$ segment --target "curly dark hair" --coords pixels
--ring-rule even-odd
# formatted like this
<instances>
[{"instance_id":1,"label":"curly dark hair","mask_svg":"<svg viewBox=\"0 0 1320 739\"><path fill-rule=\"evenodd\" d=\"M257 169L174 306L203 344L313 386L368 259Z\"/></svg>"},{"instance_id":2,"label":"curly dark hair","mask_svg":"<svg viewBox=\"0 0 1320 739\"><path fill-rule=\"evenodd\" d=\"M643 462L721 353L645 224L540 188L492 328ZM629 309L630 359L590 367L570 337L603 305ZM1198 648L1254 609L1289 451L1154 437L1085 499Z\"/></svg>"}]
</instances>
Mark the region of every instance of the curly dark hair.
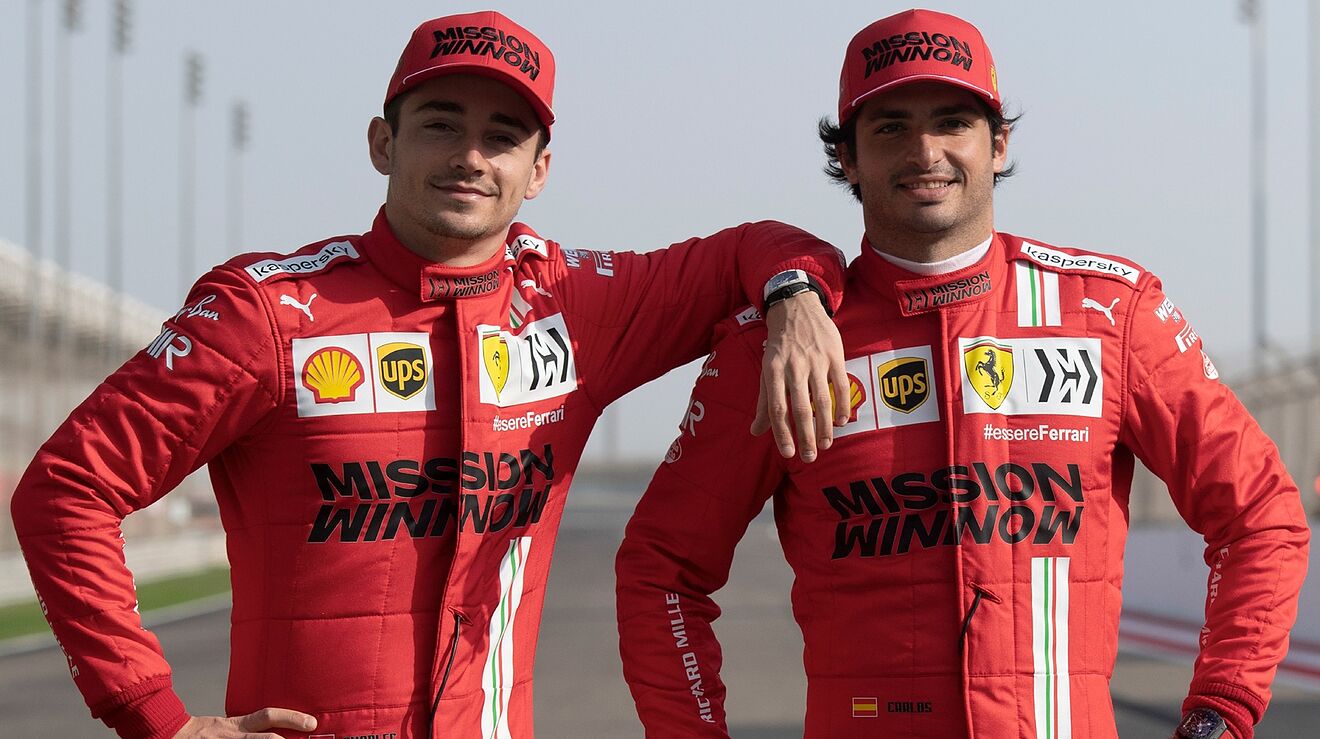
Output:
<instances>
[{"instance_id":1,"label":"curly dark hair","mask_svg":"<svg viewBox=\"0 0 1320 739\"><path fill-rule=\"evenodd\" d=\"M855 115L842 126L838 126L827 117L822 117L818 123L818 134L822 142L827 161L823 169L826 175L837 183L849 187L854 198L861 202L860 186L848 182L846 175L840 164L840 145L851 148L855 143L857 116ZM979 100L977 102L987 119L992 139L1005 129L1011 130L1022 116L1006 116L996 111L987 104ZM1012 163L1002 171L994 174L994 185L1016 173L1016 163Z\"/></svg>"}]
</instances>

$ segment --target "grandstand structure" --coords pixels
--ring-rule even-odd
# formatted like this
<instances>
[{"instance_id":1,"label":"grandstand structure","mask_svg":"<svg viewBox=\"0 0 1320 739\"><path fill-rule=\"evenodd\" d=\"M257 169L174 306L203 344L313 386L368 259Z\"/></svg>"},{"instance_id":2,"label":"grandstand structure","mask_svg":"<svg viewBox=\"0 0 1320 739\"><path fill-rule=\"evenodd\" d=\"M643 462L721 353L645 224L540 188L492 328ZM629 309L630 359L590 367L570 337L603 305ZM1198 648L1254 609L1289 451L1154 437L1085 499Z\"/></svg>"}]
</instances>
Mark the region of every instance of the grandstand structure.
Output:
<instances>
[{"instance_id":1,"label":"grandstand structure","mask_svg":"<svg viewBox=\"0 0 1320 739\"><path fill-rule=\"evenodd\" d=\"M35 259L26 249L0 239L0 387L4 392L0 405L0 555L12 554L17 548L9 510L9 500L21 474L41 444L65 418L107 375L144 347L159 333L164 313L87 278ZM215 505L203 476L194 476L164 506L155 506L125 522L126 531L148 536L199 526L215 527Z\"/></svg>"}]
</instances>

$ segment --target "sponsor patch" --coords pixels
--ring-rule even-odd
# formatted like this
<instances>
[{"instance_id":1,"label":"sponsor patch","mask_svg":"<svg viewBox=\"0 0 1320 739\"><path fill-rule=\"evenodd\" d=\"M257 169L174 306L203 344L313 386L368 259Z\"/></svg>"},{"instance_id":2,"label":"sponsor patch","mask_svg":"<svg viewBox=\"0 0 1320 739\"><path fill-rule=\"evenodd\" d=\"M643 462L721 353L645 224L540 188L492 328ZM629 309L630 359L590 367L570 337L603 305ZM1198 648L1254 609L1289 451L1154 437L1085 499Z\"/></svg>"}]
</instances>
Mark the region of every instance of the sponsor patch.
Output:
<instances>
[{"instance_id":1,"label":"sponsor patch","mask_svg":"<svg viewBox=\"0 0 1320 739\"><path fill-rule=\"evenodd\" d=\"M545 240L526 234L521 234L512 243L506 245L506 258L510 260L517 260L523 252L534 253L544 258L548 257L548 250Z\"/></svg>"},{"instance_id":2,"label":"sponsor patch","mask_svg":"<svg viewBox=\"0 0 1320 739\"><path fill-rule=\"evenodd\" d=\"M1101 415L1103 400L1103 375L1101 367L1101 340L1094 338L1025 338L1005 339L990 337L960 338L959 349L963 359L961 368L964 412L1009 415L1045 414L1096 417Z\"/></svg>"},{"instance_id":3,"label":"sponsor patch","mask_svg":"<svg viewBox=\"0 0 1320 739\"><path fill-rule=\"evenodd\" d=\"M912 281L899 282L897 286L901 293L900 306L905 316L967 301L991 292L992 286L990 273L986 270L979 273L938 285L926 285L912 288L904 287Z\"/></svg>"},{"instance_id":4,"label":"sponsor patch","mask_svg":"<svg viewBox=\"0 0 1320 739\"><path fill-rule=\"evenodd\" d=\"M220 316L218 311L206 307L218 299L216 295L212 294L199 299L197 302L190 305L186 305L175 314L175 320L178 321L187 318L201 318L219 322Z\"/></svg>"},{"instance_id":5,"label":"sponsor patch","mask_svg":"<svg viewBox=\"0 0 1320 739\"><path fill-rule=\"evenodd\" d=\"M919 60L932 60L949 64L970 72L974 61L970 45L952 35L913 30L894 34L876 41L860 50L866 63L864 79L889 66Z\"/></svg>"},{"instance_id":6,"label":"sponsor patch","mask_svg":"<svg viewBox=\"0 0 1320 739\"><path fill-rule=\"evenodd\" d=\"M497 432L510 431L521 429L537 428L559 422L565 417L565 406L561 405L553 410L544 412L528 411L521 415L504 417L495 416L492 423L492 430Z\"/></svg>"},{"instance_id":7,"label":"sponsor patch","mask_svg":"<svg viewBox=\"0 0 1320 739\"><path fill-rule=\"evenodd\" d=\"M762 320L762 316L758 309L753 306L749 306L738 313L735 318L739 326L746 325L752 322Z\"/></svg>"},{"instance_id":8,"label":"sponsor patch","mask_svg":"<svg viewBox=\"0 0 1320 739\"><path fill-rule=\"evenodd\" d=\"M1086 443L1090 441L1089 435L1090 427L1060 427L1049 424L1021 427L1005 427L987 423L983 430L983 439L987 441L1030 441L1073 442Z\"/></svg>"},{"instance_id":9,"label":"sponsor patch","mask_svg":"<svg viewBox=\"0 0 1320 739\"><path fill-rule=\"evenodd\" d=\"M328 244L315 254L293 256L282 259L265 259L245 267L245 270L254 281L261 282L273 276L281 274L304 274L320 271L340 257L359 258L359 253L351 242L341 241Z\"/></svg>"},{"instance_id":10,"label":"sponsor patch","mask_svg":"<svg viewBox=\"0 0 1320 739\"><path fill-rule=\"evenodd\" d=\"M1180 311L1167 296L1153 312L1162 323L1166 323L1171 320L1176 324L1184 321L1183 317Z\"/></svg>"},{"instance_id":11,"label":"sponsor patch","mask_svg":"<svg viewBox=\"0 0 1320 739\"><path fill-rule=\"evenodd\" d=\"M1021 248L1021 254L1041 264L1067 270L1076 270L1094 272L1120 278L1136 285L1141 273L1138 269L1112 259L1096 255L1077 255L1071 254L1030 242L1024 241Z\"/></svg>"},{"instance_id":12,"label":"sponsor patch","mask_svg":"<svg viewBox=\"0 0 1320 739\"><path fill-rule=\"evenodd\" d=\"M318 297L318 293L313 293L308 299L306 303L299 302L295 297L285 294L280 295L279 305L293 307L306 315L310 321L315 321L314 316L311 310L311 303Z\"/></svg>"},{"instance_id":13,"label":"sponsor patch","mask_svg":"<svg viewBox=\"0 0 1320 739\"><path fill-rule=\"evenodd\" d=\"M1112 327L1116 325L1113 314L1113 310L1121 300L1117 296L1106 306L1100 302L1088 297L1084 297L1081 303L1082 309L1087 309L1095 311L1104 315Z\"/></svg>"},{"instance_id":14,"label":"sponsor patch","mask_svg":"<svg viewBox=\"0 0 1320 739\"><path fill-rule=\"evenodd\" d=\"M428 334L417 332L378 332L292 339L294 381L298 417L304 417L436 410L436 402L432 371L433 365Z\"/></svg>"},{"instance_id":15,"label":"sponsor patch","mask_svg":"<svg viewBox=\"0 0 1320 739\"><path fill-rule=\"evenodd\" d=\"M614 277L613 253L607 252L600 252L583 249L564 249L563 252L568 268L580 269L588 265L593 266L596 273L606 277Z\"/></svg>"},{"instance_id":16,"label":"sponsor patch","mask_svg":"<svg viewBox=\"0 0 1320 739\"><path fill-rule=\"evenodd\" d=\"M476 337L481 365L478 371L481 403L505 407L567 395L577 387L576 367L570 338L562 313L525 324L516 334L496 326L478 325Z\"/></svg>"},{"instance_id":17,"label":"sponsor patch","mask_svg":"<svg viewBox=\"0 0 1320 739\"><path fill-rule=\"evenodd\" d=\"M848 360L845 367L849 377L850 420L847 424L834 430L837 437L874 430L939 421L938 390L932 376L932 349L929 345L887 351Z\"/></svg>"},{"instance_id":18,"label":"sponsor patch","mask_svg":"<svg viewBox=\"0 0 1320 739\"><path fill-rule=\"evenodd\" d=\"M1203 362L1203 371L1206 378L1210 380L1216 380L1220 377L1219 372L1207 353L1203 350L1201 350L1201 354Z\"/></svg>"},{"instance_id":19,"label":"sponsor patch","mask_svg":"<svg viewBox=\"0 0 1320 739\"><path fill-rule=\"evenodd\" d=\"M167 369L172 372L175 359L188 356L191 352L193 345L191 339L166 326L146 349L149 356L157 359L164 358Z\"/></svg>"},{"instance_id":20,"label":"sponsor patch","mask_svg":"<svg viewBox=\"0 0 1320 739\"><path fill-rule=\"evenodd\" d=\"M515 72L524 75L530 80L536 80L541 70L539 51L533 48L526 42L493 26L454 26L434 31L435 46L429 58L434 59L439 56L459 55L479 57L485 56L494 61L502 62ZM490 736L489 731L482 736Z\"/></svg>"},{"instance_id":21,"label":"sponsor patch","mask_svg":"<svg viewBox=\"0 0 1320 739\"><path fill-rule=\"evenodd\" d=\"M426 276L427 289L423 299L428 300L453 299L485 294L493 292L499 288L499 277L500 269L494 269L488 272L477 275L456 277L442 276Z\"/></svg>"},{"instance_id":22,"label":"sponsor patch","mask_svg":"<svg viewBox=\"0 0 1320 739\"><path fill-rule=\"evenodd\" d=\"M852 697L852 718L878 718L878 707L879 703L877 697Z\"/></svg>"},{"instance_id":23,"label":"sponsor patch","mask_svg":"<svg viewBox=\"0 0 1320 739\"><path fill-rule=\"evenodd\" d=\"M1200 340L1199 336L1189 323L1185 323L1183 327L1175 337L1175 341L1180 353L1184 353L1197 344Z\"/></svg>"},{"instance_id":24,"label":"sponsor patch","mask_svg":"<svg viewBox=\"0 0 1320 739\"><path fill-rule=\"evenodd\" d=\"M1022 327L1061 326L1061 317L1059 295L1058 274L1041 268L1034 264L1024 261L1014 261L1017 304L1017 326Z\"/></svg>"}]
</instances>

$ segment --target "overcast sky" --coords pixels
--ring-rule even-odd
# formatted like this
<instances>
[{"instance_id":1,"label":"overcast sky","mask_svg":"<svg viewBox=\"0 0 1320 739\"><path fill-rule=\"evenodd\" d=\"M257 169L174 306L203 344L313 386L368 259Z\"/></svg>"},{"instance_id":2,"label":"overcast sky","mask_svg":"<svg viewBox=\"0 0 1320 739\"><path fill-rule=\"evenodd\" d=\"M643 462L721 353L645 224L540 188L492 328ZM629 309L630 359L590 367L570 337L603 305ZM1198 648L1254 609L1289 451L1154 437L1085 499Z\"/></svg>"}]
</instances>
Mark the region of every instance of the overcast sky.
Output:
<instances>
[{"instance_id":1,"label":"overcast sky","mask_svg":"<svg viewBox=\"0 0 1320 739\"><path fill-rule=\"evenodd\" d=\"M674 2L664 3L510 2L463 6L430 2L194 1L136 0L131 49L124 62L127 290L163 311L172 311L187 287L180 283L178 197L183 57L193 49L205 58L203 101L197 112L197 237L202 268L243 250L291 250L314 240L366 230L383 198L385 182L368 161L365 132L412 27L434 15L495 7L539 35L557 59L556 122L549 188L519 215L543 235L574 247L645 250L748 220L773 218L794 223L857 255L862 228L859 206L824 178L815 121L835 110L839 66L848 40L859 28L906 5L865 2L790 4L772 9L763 2ZM1025 113L1009 147L1020 173L997 191L997 228L1047 241L1122 254L1158 273L1224 370L1240 369L1249 358L1248 35L1236 0L1116 0L1094 3L1001 0L936 4L979 25L995 57L1000 85L1011 110ZM1269 84L1268 321L1273 342L1288 353L1305 350L1308 332L1306 2L1265 4ZM112 2L87 2L71 52L71 228L75 270L105 279L106 64ZM23 245L26 226L28 0L0 0L0 238ZM692 370L624 403L625 452L655 456L673 436ZM60 2L44 2L45 255L52 254L54 113ZM241 98L251 110L251 146L243 157L242 244L225 244L230 107ZM655 431L639 429L641 410L651 417L669 418Z\"/></svg>"}]
</instances>

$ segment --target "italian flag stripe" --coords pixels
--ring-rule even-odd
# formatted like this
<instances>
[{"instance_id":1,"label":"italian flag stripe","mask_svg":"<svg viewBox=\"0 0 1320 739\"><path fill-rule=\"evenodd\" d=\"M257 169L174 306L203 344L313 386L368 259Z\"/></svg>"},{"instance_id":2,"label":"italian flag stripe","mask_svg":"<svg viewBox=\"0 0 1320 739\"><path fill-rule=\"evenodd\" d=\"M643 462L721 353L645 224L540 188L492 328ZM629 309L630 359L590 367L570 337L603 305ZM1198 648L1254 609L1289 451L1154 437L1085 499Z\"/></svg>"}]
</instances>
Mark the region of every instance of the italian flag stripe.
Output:
<instances>
[{"instance_id":1,"label":"italian flag stripe","mask_svg":"<svg viewBox=\"0 0 1320 739\"><path fill-rule=\"evenodd\" d=\"M1043 269L1031 262L1019 261L1015 263L1017 298L1018 326L1026 327L1059 326L1061 322L1059 303L1058 274Z\"/></svg>"},{"instance_id":2,"label":"italian flag stripe","mask_svg":"<svg viewBox=\"0 0 1320 739\"><path fill-rule=\"evenodd\" d=\"M483 690L486 694L482 712L482 739L511 739L508 723L505 719L512 682L514 648L513 625L522 594L526 557L531 545L531 537L519 537L509 542L509 548L500 565L500 601L491 617L487 657L483 671Z\"/></svg>"},{"instance_id":3,"label":"italian flag stripe","mask_svg":"<svg viewBox=\"0 0 1320 739\"><path fill-rule=\"evenodd\" d=\"M1071 711L1068 628L1069 558L1044 557L1032 559L1032 605L1035 735L1040 739L1071 739Z\"/></svg>"}]
</instances>

